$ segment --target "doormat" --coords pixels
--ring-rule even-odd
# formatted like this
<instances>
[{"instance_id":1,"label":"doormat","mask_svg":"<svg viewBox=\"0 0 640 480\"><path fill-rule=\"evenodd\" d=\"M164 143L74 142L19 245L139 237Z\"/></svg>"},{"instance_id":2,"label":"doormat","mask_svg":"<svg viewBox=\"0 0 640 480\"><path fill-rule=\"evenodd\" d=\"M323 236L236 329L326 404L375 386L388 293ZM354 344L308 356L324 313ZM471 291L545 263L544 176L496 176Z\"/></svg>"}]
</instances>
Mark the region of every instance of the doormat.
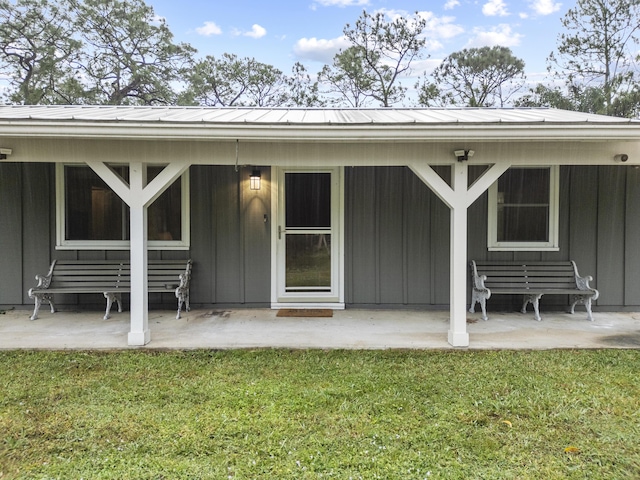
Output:
<instances>
[{"instance_id":1,"label":"doormat","mask_svg":"<svg viewBox=\"0 0 640 480\"><path fill-rule=\"evenodd\" d=\"M276 316L279 317L333 317L333 309L280 309Z\"/></svg>"}]
</instances>

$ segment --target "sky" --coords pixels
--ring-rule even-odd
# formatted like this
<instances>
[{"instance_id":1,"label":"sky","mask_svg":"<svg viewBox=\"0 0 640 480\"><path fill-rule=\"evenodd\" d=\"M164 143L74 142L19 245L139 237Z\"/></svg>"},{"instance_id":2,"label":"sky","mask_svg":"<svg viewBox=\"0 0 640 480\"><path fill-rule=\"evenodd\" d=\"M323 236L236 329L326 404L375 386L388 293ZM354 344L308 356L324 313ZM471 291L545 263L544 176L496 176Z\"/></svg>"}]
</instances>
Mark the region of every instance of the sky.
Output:
<instances>
[{"instance_id":1,"label":"sky","mask_svg":"<svg viewBox=\"0 0 640 480\"><path fill-rule=\"evenodd\" d=\"M430 73L447 55L465 48L500 45L511 48L515 56L524 60L527 79L534 84L546 79L546 59L556 47L558 35L562 29L561 18L576 4L574 0L227 0L146 0L154 9L156 14L165 19L177 42L186 42L196 48L200 57L230 53L242 57L252 57L261 62L273 65L288 75L296 61L302 63L310 74L314 75L321 70L324 64L331 64L333 56L348 45L342 34L346 24L354 25L364 9L369 13L383 12L391 18L395 15L412 15L416 12L428 21L425 35L428 57L414 64L413 78L418 78L423 72ZM416 82L408 79L407 84Z\"/></svg>"}]
</instances>

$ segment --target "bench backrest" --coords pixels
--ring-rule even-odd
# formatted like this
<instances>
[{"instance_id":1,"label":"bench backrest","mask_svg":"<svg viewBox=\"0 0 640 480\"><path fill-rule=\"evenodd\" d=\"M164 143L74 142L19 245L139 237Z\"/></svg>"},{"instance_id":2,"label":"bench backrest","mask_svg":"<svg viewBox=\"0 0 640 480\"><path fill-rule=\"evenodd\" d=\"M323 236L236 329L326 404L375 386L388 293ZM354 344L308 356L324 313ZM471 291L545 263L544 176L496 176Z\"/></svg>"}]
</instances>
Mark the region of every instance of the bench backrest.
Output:
<instances>
[{"instance_id":1,"label":"bench backrest","mask_svg":"<svg viewBox=\"0 0 640 480\"><path fill-rule=\"evenodd\" d=\"M485 286L491 289L507 289L511 288L526 289L576 289L576 274L573 262L520 262L516 263L484 262L475 262L475 266L477 275L486 275Z\"/></svg>"},{"instance_id":2,"label":"bench backrest","mask_svg":"<svg viewBox=\"0 0 640 480\"><path fill-rule=\"evenodd\" d=\"M109 260L97 261L57 260L52 273L50 288L99 288L106 285L117 285L121 277L122 261Z\"/></svg>"},{"instance_id":3,"label":"bench backrest","mask_svg":"<svg viewBox=\"0 0 640 480\"><path fill-rule=\"evenodd\" d=\"M190 262L183 260L148 260L148 286L150 290L155 289L161 289L171 290L177 288L180 282L179 279L180 274L186 273L190 276ZM123 264L123 281L120 285L130 287L130 265L128 262Z\"/></svg>"},{"instance_id":4,"label":"bench backrest","mask_svg":"<svg viewBox=\"0 0 640 480\"><path fill-rule=\"evenodd\" d=\"M113 260L92 261L74 260L58 260L53 270L50 288L99 288L104 287L129 289L130 285L130 275L131 271L129 261ZM179 284L179 275L185 273L190 276L191 261L179 260L148 260L148 285L150 290L154 289L167 290L175 289Z\"/></svg>"}]
</instances>

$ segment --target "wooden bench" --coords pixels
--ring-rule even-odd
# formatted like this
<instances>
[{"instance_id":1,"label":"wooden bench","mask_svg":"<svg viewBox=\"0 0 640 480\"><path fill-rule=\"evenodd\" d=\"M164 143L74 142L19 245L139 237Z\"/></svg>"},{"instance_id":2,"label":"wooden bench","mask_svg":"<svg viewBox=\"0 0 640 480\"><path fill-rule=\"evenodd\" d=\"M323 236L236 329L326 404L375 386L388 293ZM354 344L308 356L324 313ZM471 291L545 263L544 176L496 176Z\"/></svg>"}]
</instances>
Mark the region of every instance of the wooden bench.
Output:
<instances>
[{"instance_id":1,"label":"wooden bench","mask_svg":"<svg viewBox=\"0 0 640 480\"><path fill-rule=\"evenodd\" d=\"M37 286L32 288L28 292L29 297L35 300L35 308L30 320L35 320L38 316L38 312L43 301L49 302L51 309L51 313L55 313L56 309L53 300L53 294L102 294L106 299L107 303L104 318L108 320L113 302L117 302L119 312L122 312L121 294L131 292L130 271L130 261L110 260L94 261L72 260L54 260L51 265L49 271L46 275L36 275ZM181 311L184 303L186 312L190 310L189 299L189 293L192 264L190 260L148 260L148 292L153 293L169 293L173 292L178 300L178 308L176 318L180 318Z\"/></svg>"},{"instance_id":2,"label":"wooden bench","mask_svg":"<svg viewBox=\"0 0 640 480\"><path fill-rule=\"evenodd\" d=\"M589 320L593 321L591 302L598 298L599 292L589 286L589 282L593 280L592 276L581 277L574 261L562 262L482 262L471 261L472 289L472 298L470 312L474 312L475 303L480 303L482 310L482 319L487 321L486 302L492 295L524 295L524 301L521 311L526 314L527 303L532 303L536 320L540 321L539 306L540 299L543 295L552 294L570 295L571 301L570 313L574 313L576 304L581 303L585 305Z\"/></svg>"}]
</instances>

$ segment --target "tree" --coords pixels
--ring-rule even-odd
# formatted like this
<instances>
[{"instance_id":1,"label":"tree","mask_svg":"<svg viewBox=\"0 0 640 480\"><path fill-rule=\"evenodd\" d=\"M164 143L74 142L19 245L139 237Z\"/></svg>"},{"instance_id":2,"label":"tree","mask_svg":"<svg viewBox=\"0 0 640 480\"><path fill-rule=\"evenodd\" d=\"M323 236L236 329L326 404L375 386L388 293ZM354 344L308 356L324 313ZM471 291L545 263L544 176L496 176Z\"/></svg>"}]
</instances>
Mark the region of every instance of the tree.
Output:
<instances>
[{"instance_id":1,"label":"tree","mask_svg":"<svg viewBox=\"0 0 640 480\"><path fill-rule=\"evenodd\" d=\"M326 105L326 102L320 98L318 81L313 82L305 67L297 61L292 68L292 75L287 80L288 90L288 97L284 106L315 107L320 107Z\"/></svg>"},{"instance_id":2,"label":"tree","mask_svg":"<svg viewBox=\"0 0 640 480\"><path fill-rule=\"evenodd\" d=\"M569 10L562 20L562 24L566 31L559 36L557 54L553 53L548 58L550 70L555 65L561 69L557 74L566 79L570 89L576 86L594 87L601 89L604 102L601 113L615 114L615 101L628 101L630 97L618 100L618 97L627 95L634 90L635 63L637 59L635 48L638 42L638 31L640 27L640 0L577 0L575 8Z\"/></svg>"},{"instance_id":3,"label":"tree","mask_svg":"<svg viewBox=\"0 0 640 480\"><path fill-rule=\"evenodd\" d=\"M176 45L164 20L156 18L153 9L140 0L18 0L14 3L7 0L0 0L0 69L10 76L10 84L7 97L11 102L32 104L46 103L137 104L175 103L174 85L179 82L190 63L194 48L184 44Z\"/></svg>"},{"instance_id":4,"label":"tree","mask_svg":"<svg viewBox=\"0 0 640 480\"><path fill-rule=\"evenodd\" d=\"M234 54L225 53L218 59L210 55L196 64L188 80L189 86L183 98L196 104L210 106L279 106L284 105L287 99L288 81L280 70L270 65L259 62L253 58L239 58Z\"/></svg>"},{"instance_id":5,"label":"tree","mask_svg":"<svg viewBox=\"0 0 640 480\"><path fill-rule=\"evenodd\" d=\"M0 1L0 69L9 79L9 85L6 97L11 103L30 104L44 104L67 103L63 86L77 93L81 89L69 66L80 54L80 42L73 38L74 29L69 15L67 1L50 2L46 0L18 0L14 4L8 1Z\"/></svg>"},{"instance_id":6,"label":"tree","mask_svg":"<svg viewBox=\"0 0 640 480\"><path fill-rule=\"evenodd\" d=\"M604 104L604 99L602 89L593 87L584 87L575 85L568 89L566 94L558 87L551 88L543 84L539 84L534 88L530 89L529 93L516 100L513 104L517 107L547 107L573 111L578 111L590 113L597 113L603 110Z\"/></svg>"},{"instance_id":7,"label":"tree","mask_svg":"<svg viewBox=\"0 0 640 480\"><path fill-rule=\"evenodd\" d=\"M497 106L503 107L515 92L524 86L524 61L514 56L509 48L500 46L478 48L464 49L448 56L432 73L433 83L426 76L422 85L416 84L418 90L420 103L426 105L434 104L468 106L472 107Z\"/></svg>"},{"instance_id":8,"label":"tree","mask_svg":"<svg viewBox=\"0 0 640 480\"><path fill-rule=\"evenodd\" d=\"M399 84L399 78L404 74L410 73L411 62L422 57L425 40L421 36L426 26L426 20L417 14L413 18L398 16L391 21L386 21L384 13L379 12L371 16L364 11L353 27L347 24L342 32L356 50L344 54L349 58L334 60L334 68L339 69L333 74L338 74L341 67L350 67L352 71L344 71L343 80L349 80L349 75L359 71L367 77L359 80L355 87L362 89L359 95L368 96L379 102L383 107L388 107L404 98L406 88ZM356 68L351 61L360 61L362 65Z\"/></svg>"},{"instance_id":9,"label":"tree","mask_svg":"<svg viewBox=\"0 0 640 480\"><path fill-rule=\"evenodd\" d=\"M334 55L333 66L325 65L318 75L319 80L325 87L331 102L336 105L345 104L356 108L366 106L370 99L373 81L373 72L367 68L367 64L364 60L364 53L362 48L353 46Z\"/></svg>"},{"instance_id":10,"label":"tree","mask_svg":"<svg viewBox=\"0 0 640 480\"><path fill-rule=\"evenodd\" d=\"M76 27L84 44L84 56L76 66L82 73L86 86L87 101L98 104L172 104L177 99L172 84L181 80L191 64L194 49L186 44L173 44L173 36L164 19L157 18L152 7L148 6L141 0L73 0L77 14Z\"/></svg>"},{"instance_id":11,"label":"tree","mask_svg":"<svg viewBox=\"0 0 640 480\"><path fill-rule=\"evenodd\" d=\"M523 107L527 108L538 107L545 107L556 108L566 110L576 110L576 107L574 99L568 97L557 87L551 88L543 84L538 84L535 88L531 88L528 93L517 99L513 104L517 107Z\"/></svg>"}]
</instances>

